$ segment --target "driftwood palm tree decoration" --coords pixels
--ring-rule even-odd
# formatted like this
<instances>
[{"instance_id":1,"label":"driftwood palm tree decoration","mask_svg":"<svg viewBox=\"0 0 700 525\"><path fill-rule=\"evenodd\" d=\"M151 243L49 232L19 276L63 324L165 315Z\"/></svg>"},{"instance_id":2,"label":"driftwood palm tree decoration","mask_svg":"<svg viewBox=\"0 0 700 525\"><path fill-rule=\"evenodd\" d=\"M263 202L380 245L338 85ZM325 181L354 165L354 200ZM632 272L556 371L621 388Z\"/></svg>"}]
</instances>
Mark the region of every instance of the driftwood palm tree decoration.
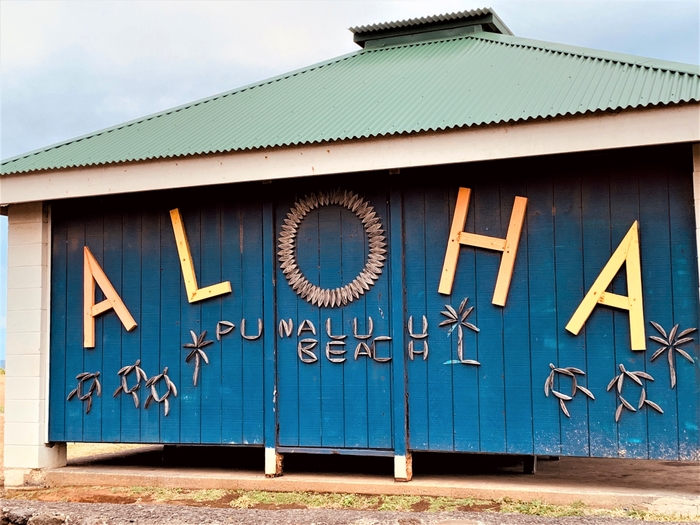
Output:
<instances>
[{"instance_id":1,"label":"driftwood palm tree decoration","mask_svg":"<svg viewBox=\"0 0 700 525\"><path fill-rule=\"evenodd\" d=\"M118 375L121 376L121 384L114 392L113 397L117 397L122 391L126 394L131 394L136 408L139 408L139 399L137 393L136 393L140 387L141 380L147 381L147 376L144 371L140 367L141 360L139 358L133 365L125 366L119 370ZM127 378L132 372L135 372L136 378L136 383L133 387L129 388Z\"/></svg>"},{"instance_id":2,"label":"driftwood palm tree decoration","mask_svg":"<svg viewBox=\"0 0 700 525\"><path fill-rule=\"evenodd\" d=\"M210 363L207 356L203 349L206 346L213 343L213 341L205 339L207 332L205 329L198 337L192 329L190 332L193 342L191 343L184 344L183 347L192 349L189 353L185 360L189 363L194 357L195 361L195 367L193 375L193 385L197 386L200 367L200 361L203 359L206 364Z\"/></svg>"},{"instance_id":3,"label":"driftwood palm tree decoration","mask_svg":"<svg viewBox=\"0 0 700 525\"><path fill-rule=\"evenodd\" d=\"M463 331L462 327L468 328L478 333L480 330L474 325L466 321L467 318L473 310L473 306L466 308L468 297L465 297L456 312L452 306L445 304L446 310L440 313L448 318L439 324L439 326L452 325L447 335L451 335L452 332L456 327L458 335L458 344L457 349L459 362L463 364L480 365L479 361L468 359L464 360L463 353Z\"/></svg>"},{"instance_id":4,"label":"driftwood palm tree decoration","mask_svg":"<svg viewBox=\"0 0 700 525\"><path fill-rule=\"evenodd\" d=\"M93 373L84 372L77 375L78 384L76 388L69 393L67 400L70 401L75 395L82 401L87 401L86 409L85 413L88 414L90 412L92 404L92 395L95 391L99 397L101 394L101 386L98 378L100 374L100 371ZM91 380L92 378L92 382L86 393L83 394L83 386L85 382Z\"/></svg>"},{"instance_id":5,"label":"driftwood palm tree decoration","mask_svg":"<svg viewBox=\"0 0 700 525\"><path fill-rule=\"evenodd\" d=\"M623 364L619 364L620 374L615 376L608 385L606 390L609 391L616 386L616 394L620 402L615 413L615 421L618 422L624 408L632 412L635 412L646 404L662 414L664 413L660 406L647 398L645 387L641 379L655 381L652 376L642 371L627 371ZM637 409L622 396L622 390L625 377L628 377L643 388L642 389Z\"/></svg>"},{"instance_id":6,"label":"driftwood palm tree decoration","mask_svg":"<svg viewBox=\"0 0 700 525\"><path fill-rule=\"evenodd\" d=\"M675 325L668 334L658 323L651 321L651 323L654 327L663 337L653 336L649 336L652 340L663 345L655 351L650 360L653 361L666 351L670 373L671 389L675 387L677 380L675 366L675 351L691 363L695 363L693 359L685 350L677 346L694 340L692 337L687 337L687 335L695 331L697 328L689 328L678 333L679 324Z\"/></svg>"},{"instance_id":7,"label":"driftwood palm tree decoration","mask_svg":"<svg viewBox=\"0 0 700 525\"><path fill-rule=\"evenodd\" d=\"M144 404L144 408L148 408L149 404L153 401L157 403L163 403L165 408L164 415L168 416L170 408L168 398L172 393L175 398L178 395L177 388L168 375L168 367L165 367L162 373L147 380L146 386L150 388L150 393ZM159 396L157 390L157 384L162 380L165 382L167 390L162 396Z\"/></svg>"},{"instance_id":8,"label":"driftwood palm tree decoration","mask_svg":"<svg viewBox=\"0 0 700 525\"><path fill-rule=\"evenodd\" d=\"M586 388L577 383L576 375L586 375L583 371L574 367L557 368L551 362L549 366L551 371L544 385L544 393L548 398L550 391L559 400L559 404L562 411L567 417L571 417L569 412L566 406L566 402L570 402L579 390L591 399L595 399L594 395ZM555 376L558 374L568 376L572 382L571 395L565 394L554 389Z\"/></svg>"}]
</instances>

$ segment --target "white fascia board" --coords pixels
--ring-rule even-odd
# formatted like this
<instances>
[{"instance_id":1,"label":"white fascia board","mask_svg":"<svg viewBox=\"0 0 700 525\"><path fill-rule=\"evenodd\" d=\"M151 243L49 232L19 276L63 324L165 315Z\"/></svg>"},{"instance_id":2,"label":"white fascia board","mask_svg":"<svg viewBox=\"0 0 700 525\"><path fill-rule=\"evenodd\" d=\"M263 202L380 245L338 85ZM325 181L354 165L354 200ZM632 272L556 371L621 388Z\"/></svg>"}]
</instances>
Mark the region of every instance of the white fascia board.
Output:
<instances>
[{"instance_id":1,"label":"white fascia board","mask_svg":"<svg viewBox=\"0 0 700 525\"><path fill-rule=\"evenodd\" d=\"M676 106L603 113L417 134L209 155L81 168L44 171L0 176L0 205L15 203L253 181L447 164L674 143L700 142L700 103Z\"/></svg>"}]
</instances>

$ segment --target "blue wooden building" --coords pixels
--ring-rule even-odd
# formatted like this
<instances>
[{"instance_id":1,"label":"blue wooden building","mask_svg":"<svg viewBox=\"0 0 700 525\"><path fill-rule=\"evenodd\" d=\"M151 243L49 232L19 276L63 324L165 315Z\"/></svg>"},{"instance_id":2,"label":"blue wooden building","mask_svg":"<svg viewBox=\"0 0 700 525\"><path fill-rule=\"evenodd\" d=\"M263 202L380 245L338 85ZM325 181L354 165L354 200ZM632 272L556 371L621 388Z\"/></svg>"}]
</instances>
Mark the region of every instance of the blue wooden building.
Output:
<instances>
[{"instance_id":1,"label":"blue wooden building","mask_svg":"<svg viewBox=\"0 0 700 525\"><path fill-rule=\"evenodd\" d=\"M700 69L694 66L529 40L514 36L493 11L486 9L350 29L361 48L356 53L2 162L1 187L10 227L6 460L6 481L22 484L27 469L64 463L66 442L201 444L266 448L266 475L281 475L281 456L298 452L393 456L396 479L411 479L411 452L426 451L700 460L700 372L698 366L698 260L696 200L700 167ZM12 381L31 392L31 400L12 399ZM22 406L32 414L13 419Z\"/></svg>"}]
</instances>

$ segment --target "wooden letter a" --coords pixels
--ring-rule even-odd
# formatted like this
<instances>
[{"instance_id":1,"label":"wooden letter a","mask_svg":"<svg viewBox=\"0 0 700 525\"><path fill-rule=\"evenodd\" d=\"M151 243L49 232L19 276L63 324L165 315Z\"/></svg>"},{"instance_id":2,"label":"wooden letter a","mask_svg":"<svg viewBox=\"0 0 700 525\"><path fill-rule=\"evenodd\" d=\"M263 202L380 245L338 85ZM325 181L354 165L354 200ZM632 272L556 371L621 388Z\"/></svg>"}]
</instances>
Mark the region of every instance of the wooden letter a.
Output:
<instances>
[{"instance_id":1,"label":"wooden letter a","mask_svg":"<svg viewBox=\"0 0 700 525\"><path fill-rule=\"evenodd\" d=\"M629 321L632 350L646 350L644 319L642 296L642 287L638 225L636 220L602 270L566 326L566 330L577 335L598 303L629 311ZM621 267L626 262L627 290L628 296L624 296L605 291Z\"/></svg>"},{"instance_id":2,"label":"wooden letter a","mask_svg":"<svg viewBox=\"0 0 700 525\"><path fill-rule=\"evenodd\" d=\"M458 261L460 245L465 245L503 252L495 287L492 303L499 306L505 306L518 248L527 202L527 198L516 196L506 237L505 239L464 232L470 197L470 188L459 188L457 200L443 266L438 292L445 295L451 295L454 277Z\"/></svg>"},{"instance_id":3,"label":"wooden letter a","mask_svg":"<svg viewBox=\"0 0 700 525\"><path fill-rule=\"evenodd\" d=\"M137 324L88 247L84 245L84 348L95 348L95 317L113 308L127 331L133 330ZM99 286L106 299L95 305L95 282Z\"/></svg>"}]
</instances>

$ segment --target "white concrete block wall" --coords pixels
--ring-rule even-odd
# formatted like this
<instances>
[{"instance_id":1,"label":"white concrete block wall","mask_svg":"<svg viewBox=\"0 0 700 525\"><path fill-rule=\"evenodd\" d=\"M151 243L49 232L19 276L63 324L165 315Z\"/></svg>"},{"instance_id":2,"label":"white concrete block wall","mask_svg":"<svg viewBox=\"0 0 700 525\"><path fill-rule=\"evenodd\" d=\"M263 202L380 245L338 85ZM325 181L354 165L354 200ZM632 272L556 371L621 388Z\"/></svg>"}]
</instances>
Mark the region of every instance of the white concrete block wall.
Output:
<instances>
[{"instance_id":1,"label":"white concrete block wall","mask_svg":"<svg viewBox=\"0 0 700 525\"><path fill-rule=\"evenodd\" d=\"M696 143L692 145L693 161L693 178L694 198L696 225L696 244L698 252L698 270L700 276L700 143Z\"/></svg>"},{"instance_id":2,"label":"white concrete block wall","mask_svg":"<svg viewBox=\"0 0 700 525\"><path fill-rule=\"evenodd\" d=\"M5 486L22 485L32 469L64 465L66 460L65 445L48 446L46 442L48 407L48 377L50 270L50 217L47 207L41 203L24 203L10 206L8 216L8 269L5 420L4 463Z\"/></svg>"}]
</instances>

